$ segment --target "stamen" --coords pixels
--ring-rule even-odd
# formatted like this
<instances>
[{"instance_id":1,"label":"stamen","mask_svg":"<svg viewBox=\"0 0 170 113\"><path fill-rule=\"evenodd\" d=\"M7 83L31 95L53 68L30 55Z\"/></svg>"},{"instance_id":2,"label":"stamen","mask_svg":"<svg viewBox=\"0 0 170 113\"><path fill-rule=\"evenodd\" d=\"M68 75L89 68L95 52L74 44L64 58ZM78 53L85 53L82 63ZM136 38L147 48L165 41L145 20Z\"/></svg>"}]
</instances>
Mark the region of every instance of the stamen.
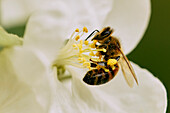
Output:
<instances>
[{"instance_id":1,"label":"stamen","mask_svg":"<svg viewBox=\"0 0 170 113\"><path fill-rule=\"evenodd\" d=\"M89 54L91 56L95 56L95 55L92 50Z\"/></svg>"},{"instance_id":2,"label":"stamen","mask_svg":"<svg viewBox=\"0 0 170 113\"><path fill-rule=\"evenodd\" d=\"M80 37L78 34L75 38L76 42L77 41L81 38Z\"/></svg>"},{"instance_id":3,"label":"stamen","mask_svg":"<svg viewBox=\"0 0 170 113\"><path fill-rule=\"evenodd\" d=\"M81 61L79 63L87 62L86 61L86 59L84 57L80 57L77 59Z\"/></svg>"},{"instance_id":4,"label":"stamen","mask_svg":"<svg viewBox=\"0 0 170 113\"><path fill-rule=\"evenodd\" d=\"M96 46L97 40L93 40L93 43L91 44L90 45L91 48L96 48Z\"/></svg>"},{"instance_id":5,"label":"stamen","mask_svg":"<svg viewBox=\"0 0 170 113\"><path fill-rule=\"evenodd\" d=\"M88 30L85 26L83 29L83 32L87 33L88 31Z\"/></svg>"},{"instance_id":6,"label":"stamen","mask_svg":"<svg viewBox=\"0 0 170 113\"><path fill-rule=\"evenodd\" d=\"M83 44L88 45L89 42L87 40L83 42L85 43Z\"/></svg>"},{"instance_id":7,"label":"stamen","mask_svg":"<svg viewBox=\"0 0 170 113\"><path fill-rule=\"evenodd\" d=\"M86 67L90 66L90 63L89 62L85 62L84 61L83 66L88 66Z\"/></svg>"},{"instance_id":8,"label":"stamen","mask_svg":"<svg viewBox=\"0 0 170 113\"><path fill-rule=\"evenodd\" d=\"M73 46L75 49L79 49L78 48L76 44L73 44Z\"/></svg>"},{"instance_id":9,"label":"stamen","mask_svg":"<svg viewBox=\"0 0 170 113\"><path fill-rule=\"evenodd\" d=\"M95 55L97 56L99 56L102 55L98 52L97 51Z\"/></svg>"},{"instance_id":10,"label":"stamen","mask_svg":"<svg viewBox=\"0 0 170 113\"><path fill-rule=\"evenodd\" d=\"M79 31L78 27L75 31L75 32L79 32Z\"/></svg>"}]
</instances>

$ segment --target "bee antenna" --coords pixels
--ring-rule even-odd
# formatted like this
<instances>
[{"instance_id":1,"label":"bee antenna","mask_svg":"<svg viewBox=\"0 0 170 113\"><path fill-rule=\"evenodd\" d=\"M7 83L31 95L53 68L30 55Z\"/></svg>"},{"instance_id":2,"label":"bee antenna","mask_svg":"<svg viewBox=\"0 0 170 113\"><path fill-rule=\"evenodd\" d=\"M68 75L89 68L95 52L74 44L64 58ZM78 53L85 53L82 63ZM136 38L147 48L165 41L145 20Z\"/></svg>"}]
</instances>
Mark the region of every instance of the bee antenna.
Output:
<instances>
[{"instance_id":1,"label":"bee antenna","mask_svg":"<svg viewBox=\"0 0 170 113\"><path fill-rule=\"evenodd\" d=\"M94 30L85 40L85 41L91 37L95 32L99 32L99 30Z\"/></svg>"}]
</instances>

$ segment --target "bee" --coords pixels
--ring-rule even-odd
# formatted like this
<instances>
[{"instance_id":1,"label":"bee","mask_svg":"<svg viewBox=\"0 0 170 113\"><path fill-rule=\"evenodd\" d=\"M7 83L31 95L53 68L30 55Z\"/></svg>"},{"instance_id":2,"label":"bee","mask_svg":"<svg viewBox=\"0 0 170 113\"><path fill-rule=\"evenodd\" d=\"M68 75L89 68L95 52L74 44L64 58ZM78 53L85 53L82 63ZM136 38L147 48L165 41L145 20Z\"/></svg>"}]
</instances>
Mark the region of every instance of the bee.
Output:
<instances>
[{"instance_id":1,"label":"bee","mask_svg":"<svg viewBox=\"0 0 170 113\"><path fill-rule=\"evenodd\" d=\"M127 83L130 87L133 87L134 83L134 79L136 82L138 86L138 83L137 78L133 69L128 59L125 55L122 50L121 45L119 41L116 37L110 35L115 31L109 27L106 27L101 30L102 31L94 30L85 40L89 39L95 32L97 32L95 35L92 39L92 41L94 40L98 42L99 43L95 45L95 48L100 49L102 49L103 48L107 50L105 52L101 51L98 51L101 56L103 56L103 61L94 61L90 59L91 63L91 67L95 67L97 69L93 69L87 72L83 79L84 82L90 85L100 85L106 83L111 80L115 77L119 69L119 65L120 65L125 79ZM114 66L115 67L114 69L109 65L108 64L109 59L116 59L117 61L116 65L115 63ZM97 68L98 67L100 68Z\"/></svg>"}]
</instances>

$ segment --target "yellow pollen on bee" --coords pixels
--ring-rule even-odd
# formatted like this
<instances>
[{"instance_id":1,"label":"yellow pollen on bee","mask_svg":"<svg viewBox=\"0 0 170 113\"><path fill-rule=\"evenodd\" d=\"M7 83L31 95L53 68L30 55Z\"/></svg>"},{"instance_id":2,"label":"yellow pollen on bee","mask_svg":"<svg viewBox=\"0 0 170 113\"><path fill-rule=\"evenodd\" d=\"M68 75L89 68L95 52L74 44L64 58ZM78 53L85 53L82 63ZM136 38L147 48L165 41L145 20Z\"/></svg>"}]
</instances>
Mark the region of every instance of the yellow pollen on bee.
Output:
<instances>
[{"instance_id":1,"label":"yellow pollen on bee","mask_svg":"<svg viewBox=\"0 0 170 113\"><path fill-rule=\"evenodd\" d=\"M78 27L75 31L75 32L79 32L79 31Z\"/></svg>"},{"instance_id":2,"label":"yellow pollen on bee","mask_svg":"<svg viewBox=\"0 0 170 113\"><path fill-rule=\"evenodd\" d=\"M88 31L88 30L85 26L83 29L83 32L87 33Z\"/></svg>"},{"instance_id":3,"label":"yellow pollen on bee","mask_svg":"<svg viewBox=\"0 0 170 113\"><path fill-rule=\"evenodd\" d=\"M103 68L105 71L105 72L109 72L109 69Z\"/></svg>"},{"instance_id":4,"label":"yellow pollen on bee","mask_svg":"<svg viewBox=\"0 0 170 113\"><path fill-rule=\"evenodd\" d=\"M75 38L76 42L77 41L81 38L80 37L78 34Z\"/></svg>"},{"instance_id":5,"label":"yellow pollen on bee","mask_svg":"<svg viewBox=\"0 0 170 113\"><path fill-rule=\"evenodd\" d=\"M110 67L113 69L111 70L115 70L115 66Z\"/></svg>"},{"instance_id":6,"label":"yellow pollen on bee","mask_svg":"<svg viewBox=\"0 0 170 113\"><path fill-rule=\"evenodd\" d=\"M117 60L115 59L109 59L107 63L108 66L109 64L112 68L117 62Z\"/></svg>"},{"instance_id":7,"label":"yellow pollen on bee","mask_svg":"<svg viewBox=\"0 0 170 113\"><path fill-rule=\"evenodd\" d=\"M83 44L88 45L89 42L87 40L83 42L85 43Z\"/></svg>"}]
</instances>

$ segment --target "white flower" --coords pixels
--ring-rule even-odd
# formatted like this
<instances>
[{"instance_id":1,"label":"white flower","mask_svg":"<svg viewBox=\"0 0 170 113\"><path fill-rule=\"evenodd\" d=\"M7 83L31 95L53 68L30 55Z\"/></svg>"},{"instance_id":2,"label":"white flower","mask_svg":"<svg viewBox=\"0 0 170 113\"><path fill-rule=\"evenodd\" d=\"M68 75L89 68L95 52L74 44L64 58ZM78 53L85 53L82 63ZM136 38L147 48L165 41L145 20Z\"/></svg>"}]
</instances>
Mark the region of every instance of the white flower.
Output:
<instances>
[{"instance_id":1,"label":"white flower","mask_svg":"<svg viewBox=\"0 0 170 113\"><path fill-rule=\"evenodd\" d=\"M59 52L64 45L64 42L74 29L87 26L91 32L96 29L100 29L105 26L111 26L116 30L114 35L118 36L120 39L125 53L129 53L137 44L141 38L148 24L150 13L150 1L146 0L140 1L133 0L129 1L123 0L108 1L100 0L91 0L57 1L53 0L50 2L46 2L45 7L33 14L30 18L26 28L23 45L22 47L15 47L3 50L0 54L0 75L2 79L0 90L5 95L0 98L4 101L0 105L0 111L7 113L11 112L14 113L22 112L27 113L44 113L69 113L67 112L76 113L154 113L165 113L166 111L167 102L166 91L162 83L149 72L132 63L138 79L139 81L139 86L134 86L133 88L129 88L124 79L121 70L113 80L108 83L101 86L90 86L84 83L82 79L86 72L84 69L76 68L78 67L67 66L68 71L72 74L72 78L64 79L61 82L56 76L56 70L51 68L53 61L58 58ZM19 90L14 90L16 86ZM5 101L7 104L3 107Z\"/></svg>"}]
</instances>

